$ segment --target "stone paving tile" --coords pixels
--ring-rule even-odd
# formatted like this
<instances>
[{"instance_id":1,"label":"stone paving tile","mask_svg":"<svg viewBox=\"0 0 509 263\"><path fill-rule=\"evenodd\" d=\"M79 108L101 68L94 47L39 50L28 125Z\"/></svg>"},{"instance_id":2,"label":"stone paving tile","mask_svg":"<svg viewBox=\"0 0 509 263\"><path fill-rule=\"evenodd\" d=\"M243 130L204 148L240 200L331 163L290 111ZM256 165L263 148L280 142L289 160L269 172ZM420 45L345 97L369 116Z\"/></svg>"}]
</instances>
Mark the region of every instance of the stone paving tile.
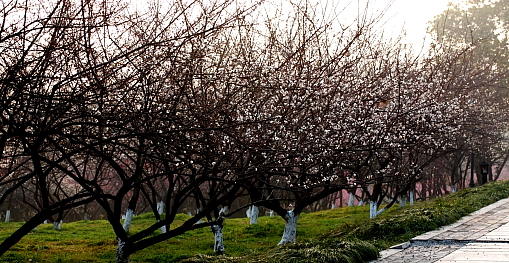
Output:
<instances>
[{"instance_id":1,"label":"stone paving tile","mask_svg":"<svg viewBox=\"0 0 509 263\"><path fill-rule=\"evenodd\" d=\"M509 199L505 199L480 210L470 216L464 218L455 224L449 226L436 231L429 232L423 235L414 238L414 240L449 240L470 241L475 240L509 222L508 212L509 210Z\"/></svg>"},{"instance_id":2,"label":"stone paving tile","mask_svg":"<svg viewBox=\"0 0 509 263\"><path fill-rule=\"evenodd\" d=\"M401 263L428 263L435 262L440 259L448 255L466 245L466 244L459 243L451 244L443 241L443 245L438 244L430 245L431 244L424 245L412 246L405 249L400 250L396 253L372 262L373 263L390 263L394 262Z\"/></svg>"},{"instance_id":3,"label":"stone paving tile","mask_svg":"<svg viewBox=\"0 0 509 263\"><path fill-rule=\"evenodd\" d=\"M435 263L470 262L509 262L509 244L505 243L470 243L465 246L440 259Z\"/></svg>"},{"instance_id":4,"label":"stone paving tile","mask_svg":"<svg viewBox=\"0 0 509 263\"><path fill-rule=\"evenodd\" d=\"M477 241L481 241L488 242L486 241L499 242L509 242L509 224L506 223L506 224L499 227L477 239Z\"/></svg>"},{"instance_id":5,"label":"stone paving tile","mask_svg":"<svg viewBox=\"0 0 509 263\"><path fill-rule=\"evenodd\" d=\"M509 263L509 198L507 198L477 211L455 223L437 230L428 232L412 239L410 243L403 249L393 249L381 252L382 257L371 263L454 263L495 263L504 262Z\"/></svg>"}]
</instances>

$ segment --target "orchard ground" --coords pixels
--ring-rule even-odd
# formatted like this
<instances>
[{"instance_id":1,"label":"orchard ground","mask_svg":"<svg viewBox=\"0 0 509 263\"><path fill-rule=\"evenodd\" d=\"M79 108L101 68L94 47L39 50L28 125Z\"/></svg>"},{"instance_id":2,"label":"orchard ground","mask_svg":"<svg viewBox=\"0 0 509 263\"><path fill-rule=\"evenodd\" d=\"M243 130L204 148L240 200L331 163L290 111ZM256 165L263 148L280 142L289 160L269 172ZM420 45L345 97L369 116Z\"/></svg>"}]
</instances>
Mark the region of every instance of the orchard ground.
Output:
<instances>
[{"instance_id":1,"label":"orchard ground","mask_svg":"<svg viewBox=\"0 0 509 263\"><path fill-rule=\"evenodd\" d=\"M344 207L319 212L302 214L298 226L298 244L280 247L275 246L281 237L285 221L279 217L260 216L258 225L249 225L249 218L226 220L224 230L226 253L216 257L213 252L213 236L209 228L199 229L182 235L133 254L131 258L132 262L179 262L183 261L196 262L299 262L299 258L308 263L303 254L312 252L322 257L323 262L330 262L340 256L330 254L326 244L344 244L340 246L360 250L359 254L368 254L353 262L366 261L373 256L370 246L378 251L408 240L413 237L423 233L454 222L464 216L492 203L509 196L509 181L501 181L474 188L463 190L447 196L417 203L413 206L391 208L374 220L369 219L369 206ZM37 229L25 237L4 255L0 257L0 262L115 262L116 236L106 220L65 223L60 231L54 230L51 224L40 225ZM150 213L133 218L132 233L139 231L156 220ZM18 222L12 223L0 223L0 240L4 239L24 223ZM181 214L174 227L183 221L189 216Z\"/></svg>"}]
</instances>

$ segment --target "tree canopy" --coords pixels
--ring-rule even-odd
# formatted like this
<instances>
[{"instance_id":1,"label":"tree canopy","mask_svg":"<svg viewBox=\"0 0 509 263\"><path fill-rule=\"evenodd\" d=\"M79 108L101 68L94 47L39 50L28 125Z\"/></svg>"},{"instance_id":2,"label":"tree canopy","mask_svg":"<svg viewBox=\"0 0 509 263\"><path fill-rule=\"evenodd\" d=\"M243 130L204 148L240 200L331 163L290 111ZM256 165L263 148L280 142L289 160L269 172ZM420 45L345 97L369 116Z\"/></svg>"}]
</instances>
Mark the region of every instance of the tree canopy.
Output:
<instances>
[{"instance_id":1,"label":"tree canopy","mask_svg":"<svg viewBox=\"0 0 509 263\"><path fill-rule=\"evenodd\" d=\"M291 3L293 10L279 9L275 16L257 17L253 11L262 3L236 6L236 1L171 1L164 7L154 4L144 11L134 11L123 2L54 0L42 5L35 1L5 3L0 10L4 23L0 30L0 145L1 151L0 206L14 198L33 209L24 225L0 244L0 255L44 220L59 222L67 211L91 204L100 206L118 239L117 262L128 262L131 253L198 228L209 227L218 235L235 199L249 196L248 205L254 204L270 208L289 223L281 243L294 242L298 217L305 207L343 189L363 189L374 207L386 199L396 200L425 175L425 167L438 158L462 147L460 137L478 140L499 136L503 101L487 103L494 95L493 86L500 78L495 58L481 59L473 45L451 47L437 42L425 55L415 56L399 42L386 40L373 28L380 18L360 18L356 23L342 24L335 19L324 21L310 3ZM153 212L157 220L150 226L135 233L129 232L130 216L138 212ZM192 202L197 212L179 227L170 227L176 215L190 209Z\"/></svg>"}]
</instances>

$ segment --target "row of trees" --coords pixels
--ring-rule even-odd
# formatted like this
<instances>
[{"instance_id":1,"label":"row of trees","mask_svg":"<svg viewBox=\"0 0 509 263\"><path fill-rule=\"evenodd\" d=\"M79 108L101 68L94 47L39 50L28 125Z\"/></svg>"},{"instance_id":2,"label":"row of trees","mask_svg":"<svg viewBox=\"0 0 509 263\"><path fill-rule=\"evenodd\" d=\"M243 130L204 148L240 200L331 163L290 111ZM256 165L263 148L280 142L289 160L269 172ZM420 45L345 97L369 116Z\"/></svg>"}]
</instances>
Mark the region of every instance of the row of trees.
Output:
<instances>
[{"instance_id":1,"label":"row of trees","mask_svg":"<svg viewBox=\"0 0 509 263\"><path fill-rule=\"evenodd\" d=\"M465 0L460 3L452 4L445 10L429 23L429 33L433 39L450 46L476 46L471 55L479 63L486 61L494 61L494 72L502 73L508 69L508 39L509 19L506 7L509 1L503 0L485 1L473 0ZM454 190L455 186L462 187L469 184L470 176L470 169L465 168L472 166L471 161L475 166L485 160L493 166L493 171L490 171L490 179L496 180L500 177L509 157L507 141L507 136L502 134L497 137L493 137L490 130L485 134L483 123L492 121L490 115L485 115L479 124L473 127L479 136L473 137L464 135L461 139L462 145L454 153L443 157L428 168L436 173L449 182ZM488 98L478 98L484 103L502 105L507 98L507 78L501 78L492 83L491 91L493 95ZM499 107L494 114L500 114L505 108ZM505 127L500 130L504 133Z\"/></svg>"},{"instance_id":2,"label":"row of trees","mask_svg":"<svg viewBox=\"0 0 509 263\"><path fill-rule=\"evenodd\" d=\"M417 56L396 40L387 41L376 27L380 18L362 15L350 24L339 24L335 13L317 8L306 2L276 7L260 2L240 5L235 1L178 0L162 4L158 2L137 10L123 2L54 0L42 3L35 1L2 3L0 35L1 114L0 145L1 150L0 205L27 204L33 212L25 224L0 244L0 255L46 219L59 223L68 212L79 207L101 206L118 239L117 262L128 262L130 254L194 229L210 226L215 236L215 251L223 252L221 231L226 217L249 206L262 206L273 211L287 222L280 244L294 242L299 214L308 206L339 191L362 189L370 200L373 217L382 211L377 208L387 197L394 202L425 176L430 163L485 138L499 138L504 130L500 108L505 107L504 101L487 102L494 94L492 87L504 76L494 58L475 57L476 45L451 47L437 43L425 54ZM153 211L157 221L145 230L129 234L132 214L147 208ZM170 226L177 215L190 203L198 208L196 214L179 226ZM231 208L237 198L250 198L246 207ZM268 16L261 11L268 7L277 11Z\"/></svg>"}]
</instances>

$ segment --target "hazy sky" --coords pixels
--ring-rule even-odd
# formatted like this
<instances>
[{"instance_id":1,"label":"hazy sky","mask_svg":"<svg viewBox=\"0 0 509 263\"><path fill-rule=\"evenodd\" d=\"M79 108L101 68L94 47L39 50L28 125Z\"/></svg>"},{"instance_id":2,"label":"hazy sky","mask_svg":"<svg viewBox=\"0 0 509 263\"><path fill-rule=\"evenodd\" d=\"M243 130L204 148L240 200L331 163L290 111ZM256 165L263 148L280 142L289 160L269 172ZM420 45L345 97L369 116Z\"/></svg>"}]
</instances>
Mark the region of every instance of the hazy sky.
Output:
<instances>
[{"instance_id":1,"label":"hazy sky","mask_svg":"<svg viewBox=\"0 0 509 263\"><path fill-rule=\"evenodd\" d=\"M402 27L405 27L407 35L409 41L416 44L420 44L425 36L428 21L433 20L434 16L435 16L446 10L449 2L455 3L464 2L461 0L394 0L393 4L388 10L386 18L388 19L386 30L391 30L397 33L401 32ZM387 5L391 0L371 0L372 3L376 3L376 7L379 8Z\"/></svg>"},{"instance_id":2,"label":"hazy sky","mask_svg":"<svg viewBox=\"0 0 509 263\"><path fill-rule=\"evenodd\" d=\"M386 35L400 35L404 26L408 42L418 45L422 44L423 39L426 35L427 22L431 21L437 15L446 10L449 2L456 3L463 2L467 0L266 0L269 5L269 9L262 9L262 12L270 11L272 7L276 7L283 2L290 2L303 3L307 1L327 6L326 9L330 6L334 6L340 10L347 8L340 13L345 23L354 22L358 13L358 7L362 10L369 1L368 8L370 13L375 14L386 8L391 4L382 20L385 22L383 29ZM145 1L129 0L125 0L130 3L137 9L148 6ZM154 0L164 7L166 2L170 3L174 0ZM258 0L239 0L237 1L251 3L258 2Z\"/></svg>"}]
</instances>

